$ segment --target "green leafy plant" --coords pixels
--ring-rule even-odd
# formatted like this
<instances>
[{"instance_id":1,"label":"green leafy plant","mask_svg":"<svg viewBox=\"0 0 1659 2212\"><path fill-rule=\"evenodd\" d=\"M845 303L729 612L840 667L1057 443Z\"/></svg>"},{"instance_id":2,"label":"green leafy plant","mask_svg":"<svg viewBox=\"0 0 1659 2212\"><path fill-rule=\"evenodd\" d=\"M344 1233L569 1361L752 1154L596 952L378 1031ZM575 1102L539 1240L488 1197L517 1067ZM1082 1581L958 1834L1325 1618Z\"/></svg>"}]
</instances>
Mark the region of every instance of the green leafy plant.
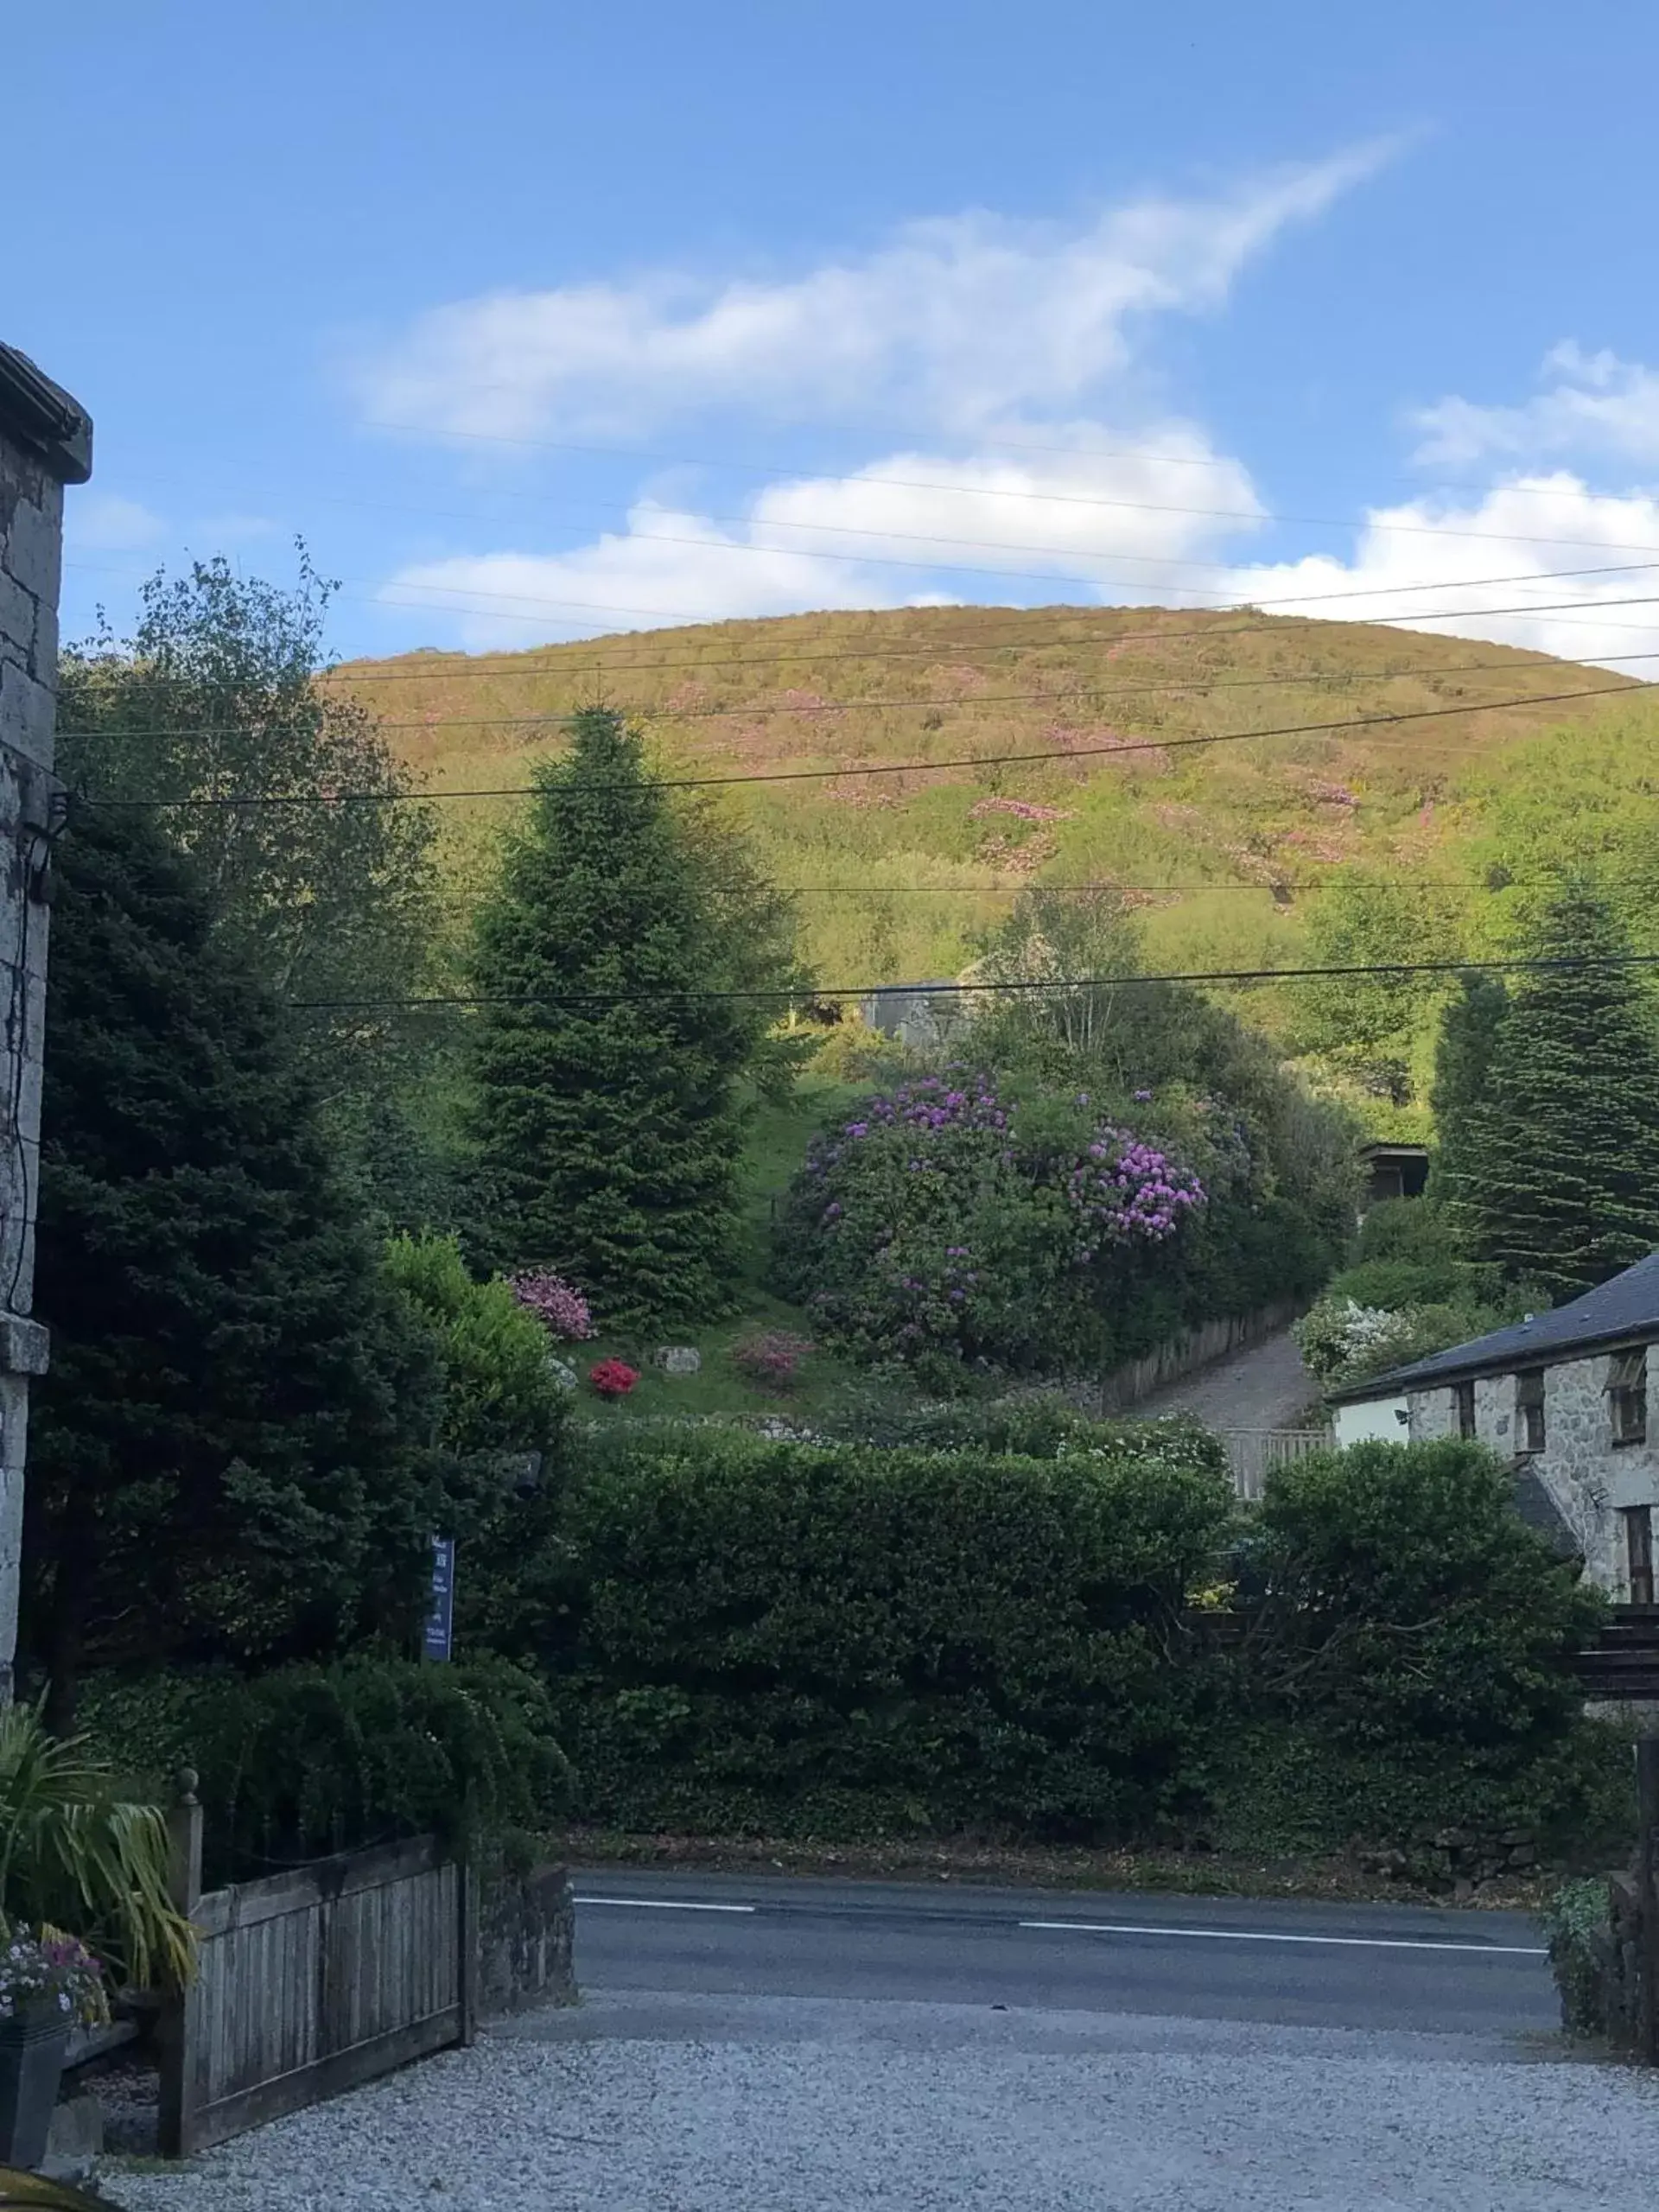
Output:
<instances>
[{"instance_id":1,"label":"green leafy plant","mask_svg":"<svg viewBox=\"0 0 1659 2212\"><path fill-rule=\"evenodd\" d=\"M194 1967L194 1940L189 1927L171 1904L168 1890L168 1845L166 1819L159 1808L121 1798L111 1770L79 1739L61 1740L48 1734L35 1707L15 1705L0 1713L0 1910L14 1922L72 1930L106 1959L118 1978L143 1988L187 1979Z\"/></svg>"},{"instance_id":2,"label":"green leafy plant","mask_svg":"<svg viewBox=\"0 0 1659 2212\"><path fill-rule=\"evenodd\" d=\"M186 1694L172 1722L199 1773L209 1877L235 1878L270 1871L271 1866L430 1831L454 1845L547 1827L564 1805L569 1769L554 1736L548 1694L533 1675L500 1658L441 1666L361 1655L330 1664L284 1667L251 1681L213 1677Z\"/></svg>"},{"instance_id":3,"label":"green leafy plant","mask_svg":"<svg viewBox=\"0 0 1659 2212\"><path fill-rule=\"evenodd\" d=\"M1607 1880L1604 1878L1579 1878L1559 1885L1549 1896L1541 1912L1552 1969L1561 2001L1563 2025L1568 2034L1582 2037L1597 2037L1607 2031L1605 1974L1612 1938Z\"/></svg>"}]
</instances>

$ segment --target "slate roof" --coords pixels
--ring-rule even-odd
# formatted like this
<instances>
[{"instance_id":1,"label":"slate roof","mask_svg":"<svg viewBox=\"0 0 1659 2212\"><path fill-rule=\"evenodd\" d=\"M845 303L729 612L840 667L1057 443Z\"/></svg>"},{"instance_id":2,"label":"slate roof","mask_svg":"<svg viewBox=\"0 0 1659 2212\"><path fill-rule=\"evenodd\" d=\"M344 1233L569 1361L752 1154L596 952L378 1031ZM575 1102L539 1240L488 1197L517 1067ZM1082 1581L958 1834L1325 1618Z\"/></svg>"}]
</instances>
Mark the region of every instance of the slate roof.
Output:
<instances>
[{"instance_id":1,"label":"slate roof","mask_svg":"<svg viewBox=\"0 0 1659 2212\"><path fill-rule=\"evenodd\" d=\"M1566 1305L1332 1394L1336 1402L1364 1402L1485 1373L1555 1363L1600 1344L1659 1339L1659 1252L1656 1252L1621 1274Z\"/></svg>"}]
</instances>

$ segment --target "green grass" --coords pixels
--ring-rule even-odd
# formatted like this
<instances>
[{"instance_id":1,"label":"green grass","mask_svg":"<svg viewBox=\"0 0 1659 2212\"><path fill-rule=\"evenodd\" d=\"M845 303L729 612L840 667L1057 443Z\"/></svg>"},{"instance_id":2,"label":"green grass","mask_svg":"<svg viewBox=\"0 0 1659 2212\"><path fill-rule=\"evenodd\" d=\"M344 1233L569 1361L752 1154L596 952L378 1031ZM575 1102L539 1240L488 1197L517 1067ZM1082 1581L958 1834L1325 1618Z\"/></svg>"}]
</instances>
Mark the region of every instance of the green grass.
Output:
<instances>
[{"instance_id":1,"label":"green grass","mask_svg":"<svg viewBox=\"0 0 1659 2212\"><path fill-rule=\"evenodd\" d=\"M738 1313L701 1329L682 1329L651 1338L608 1335L578 1348L572 1362L583 1379L581 1404L582 1417L610 1424L647 1420L770 1414L807 1427L855 1402L865 1406L882 1390L868 1375L817 1344L802 1360L796 1381L788 1389L767 1388L752 1381L734 1363L733 1352L745 1339L763 1330L778 1329L812 1341L812 1324L805 1310L776 1297L766 1287L775 1203L802 1162L809 1139L822 1121L860 1096L859 1087L808 1075L799 1079L788 1103L760 1104L751 1124L742 1168L744 1235ZM639 1370L640 1382L625 1399L607 1403L586 1386L586 1374L595 1360L618 1356ZM649 1361L653 1348L668 1342L696 1348L702 1363L695 1376L670 1376Z\"/></svg>"}]
</instances>

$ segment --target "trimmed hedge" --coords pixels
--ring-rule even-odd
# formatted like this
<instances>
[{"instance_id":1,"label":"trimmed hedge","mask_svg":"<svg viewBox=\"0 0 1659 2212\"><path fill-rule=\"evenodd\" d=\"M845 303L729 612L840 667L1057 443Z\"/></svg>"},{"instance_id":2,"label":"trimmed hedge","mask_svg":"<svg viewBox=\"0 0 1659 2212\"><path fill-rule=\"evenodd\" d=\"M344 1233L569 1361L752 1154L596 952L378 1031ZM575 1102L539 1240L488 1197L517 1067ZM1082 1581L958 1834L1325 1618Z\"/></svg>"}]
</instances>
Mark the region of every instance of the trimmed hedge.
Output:
<instances>
[{"instance_id":1,"label":"trimmed hedge","mask_svg":"<svg viewBox=\"0 0 1659 2212\"><path fill-rule=\"evenodd\" d=\"M989 1453L801 1446L706 1431L650 1440L627 1457L595 1465L571 1495L573 1550L582 1563L564 1611L547 1620L544 1646L559 1732L575 1764L579 1814L617 1827L836 1834L988 1829L1059 1836L1139 1834L1184 1817L1192 1745L1207 1724L1220 1679L1182 1624L1185 1598L1211 1562L1233 1512L1230 1485L1212 1469L1073 1456L1049 1461Z\"/></svg>"}]
</instances>

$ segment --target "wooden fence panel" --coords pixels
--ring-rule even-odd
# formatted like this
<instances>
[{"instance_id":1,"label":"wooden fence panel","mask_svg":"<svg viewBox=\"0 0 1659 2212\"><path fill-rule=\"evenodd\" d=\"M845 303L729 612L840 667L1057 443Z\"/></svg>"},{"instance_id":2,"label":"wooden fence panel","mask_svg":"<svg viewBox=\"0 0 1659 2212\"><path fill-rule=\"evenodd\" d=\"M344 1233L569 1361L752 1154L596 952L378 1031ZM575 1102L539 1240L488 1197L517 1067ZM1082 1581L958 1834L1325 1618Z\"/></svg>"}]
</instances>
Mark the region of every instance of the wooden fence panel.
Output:
<instances>
[{"instance_id":1,"label":"wooden fence panel","mask_svg":"<svg viewBox=\"0 0 1659 2212\"><path fill-rule=\"evenodd\" d=\"M441 2049L472 2040L474 1912L468 1874L429 1837L363 1852L207 1894L191 1896L191 1866L200 1867L200 1816L192 1778L175 1826L175 1896L200 1930L199 1968L194 1985L170 2001L162 2031L162 2149L180 2158Z\"/></svg>"},{"instance_id":2,"label":"wooden fence panel","mask_svg":"<svg viewBox=\"0 0 1659 2212\"><path fill-rule=\"evenodd\" d=\"M1224 1446L1236 1494L1243 1502L1260 1502L1268 1474L1271 1469L1313 1452L1330 1448L1334 1439L1327 1428L1290 1430L1224 1429L1216 1432Z\"/></svg>"}]
</instances>

